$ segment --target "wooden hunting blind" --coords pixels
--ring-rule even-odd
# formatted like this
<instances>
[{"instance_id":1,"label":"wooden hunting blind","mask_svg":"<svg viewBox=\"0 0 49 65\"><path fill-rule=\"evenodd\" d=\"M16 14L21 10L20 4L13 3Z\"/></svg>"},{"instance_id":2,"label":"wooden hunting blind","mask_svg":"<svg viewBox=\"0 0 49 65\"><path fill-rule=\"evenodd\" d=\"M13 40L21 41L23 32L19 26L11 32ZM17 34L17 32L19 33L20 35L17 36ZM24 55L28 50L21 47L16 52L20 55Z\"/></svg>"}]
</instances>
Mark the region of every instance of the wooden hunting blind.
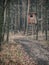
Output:
<instances>
[{"instance_id":1,"label":"wooden hunting blind","mask_svg":"<svg viewBox=\"0 0 49 65\"><path fill-rule=\"evenodd\" d=\"M31 12L29 13L28 14L28 23L37 23L36 16L37 14L35 12Z\"/></svg>"}]
</instances>

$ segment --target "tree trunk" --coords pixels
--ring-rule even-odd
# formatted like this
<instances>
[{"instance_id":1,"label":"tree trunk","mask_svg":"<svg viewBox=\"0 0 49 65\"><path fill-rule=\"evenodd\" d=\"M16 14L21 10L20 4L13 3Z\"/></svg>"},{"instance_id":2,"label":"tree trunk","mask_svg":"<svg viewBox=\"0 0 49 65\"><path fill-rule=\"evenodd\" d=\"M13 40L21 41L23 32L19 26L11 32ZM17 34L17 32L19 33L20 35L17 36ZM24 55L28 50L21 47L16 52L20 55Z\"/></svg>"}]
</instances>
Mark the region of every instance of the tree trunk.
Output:
<instances>
[{"instance_id":1,"label":"tree trunk","mask_svg":"<svg viewBox=\"0 0 49 65\"><path fill-rule=\"evenodd\" d=\"M3 18L4 14L3 11L4 13L4 7L3 6L4 4L2 3L4 2L0 2L3 4L2 6L0 4L0 52L1 50L1 44L3 41L2 30L4 17Z\"/></svg>"},{"instance_id":2,"label":"tree trunk","mask_svg":"<svg viewBox=\"0 0 49 65\"><path fill-rule=\"evenodd\" d=\"M4 21L2 29L3 35L3 42L4 40L5 31L6 19L6 7L4 10Z\"/></svg>"},{"instance_id":3,"label":"tree trunk","mask_svg":"<svg viewBox=\"0 0 49 65\"><path fill-rule=\"evenodd\" d=\"M9 41L9 30L10 18L10 13L9 4L8 2L7 9L7 44Z\"/></svg>"},{"instance_id":4,"label":"tree trunk","mask_svg":"<svg viewBox=\"0 0 49 65\"><path fill-rule=\"evenodd\" d=\"M46 8L45 15L46 20L45 23L45 35L47 41L47 10Z\"/></svg>"},{"instance_id":5,"label":"tree trunk","mask_svg":"<svg viewBox=\"0 0 49 65\"><path fill-rule=\"evenodd\" d=\"M36 16L37 21L37 25L36 36L36 40L38 40L38 20ZM37 5L37 0L36 1L36 12L37 14L37 9L38 3Z\"/></svg>"},{"instance_id":6,"label":"tree trunk","mask_svg":"<svg viewBox=\"0 0 49 65\"><path fill-rule=\"evenodd\" d=\"M30 0L28 0L28 4L27 15L27 29L26 30L28 35L28 16L30 4Z\"/></svg>"},{"instance_id":7,"label":"tree trunk","mask_svg":"<svg viewBox=\"0 0 49 65\"><path fill-rule=\"evenodd\" d=\"M24 35L25 33L25 21L26 11L26 7L25 0L23 0L22 3L22 8L23 20L23 25Z\"/></svg>"},{"instance_id":8,"label":"tree trunk","mask_svg":"<svg viewBox=\"0 0 49 65\"><path fill-rule=\"evenodd\" d=\"M20 7L19 0L18 1L18 28L20 32Z\"/></svg>"}]
</instances>

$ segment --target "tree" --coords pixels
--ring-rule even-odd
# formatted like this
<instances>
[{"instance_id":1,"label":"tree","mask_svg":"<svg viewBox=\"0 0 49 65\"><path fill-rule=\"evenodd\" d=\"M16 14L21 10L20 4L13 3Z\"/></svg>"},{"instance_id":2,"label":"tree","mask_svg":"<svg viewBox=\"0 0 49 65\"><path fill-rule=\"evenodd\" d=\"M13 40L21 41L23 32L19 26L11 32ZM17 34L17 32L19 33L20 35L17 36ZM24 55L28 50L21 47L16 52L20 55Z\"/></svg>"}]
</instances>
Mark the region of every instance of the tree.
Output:
<instances>
[{"instance_id":1,"label":"tree","mask_svg":"<svg viewBox=\"0 0 49 65\"><path fill-rule=\"evenodd\" d=\"M30 0L28 0L28 4L27 7L28 5L27 12L27 29L26 30L28 35L28 16L30 5Z\"/></svg>"},{"instance_id":2,"label":"tree","mask_svg":"<svg viewBox=\"0 0 49 65\"><path fill-rule=\"evenodd\" d=\"M3 18L4 14L3 11L4 13L4 5L3 7L4 3L4 0L1 0L0 3L0 51L1 49L1 44L3 41L2 30L3 22L4 16Z\"/></svg>"},{"instance_id":3,"label":"tree","mask_svg":"<svg viewBox=\"0 0 49 65\"><path fill-rule=\"evenodd\" d=\"M22 2L22 13L23 23L24 35L25 33L25 26L26 20L25 22L26 10L26 1L24 0Z\"/></svg>"}]
</instances>

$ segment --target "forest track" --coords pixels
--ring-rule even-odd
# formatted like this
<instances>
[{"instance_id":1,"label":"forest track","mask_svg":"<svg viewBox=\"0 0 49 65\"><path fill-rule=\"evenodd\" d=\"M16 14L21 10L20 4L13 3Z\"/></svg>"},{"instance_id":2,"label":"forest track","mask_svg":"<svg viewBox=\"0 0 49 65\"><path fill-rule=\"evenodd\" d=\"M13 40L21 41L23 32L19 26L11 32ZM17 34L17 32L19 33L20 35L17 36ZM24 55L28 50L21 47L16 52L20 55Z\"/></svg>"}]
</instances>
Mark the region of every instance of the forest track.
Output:
<instances>
[{"instance_id":1,"label":"forest track","mask_svg":"<svg viewBox=\"0 0 49 65\"><path fill-rule=\"evenodd\" d=\"M37 64L40 65L49 65L49 44L44 43L44 41L40 41L30 40L26 38L22 38L18 39L14 39L14 41L22 45L23 47L30 57L32 57Z\"/></svg>"}]
</instances>

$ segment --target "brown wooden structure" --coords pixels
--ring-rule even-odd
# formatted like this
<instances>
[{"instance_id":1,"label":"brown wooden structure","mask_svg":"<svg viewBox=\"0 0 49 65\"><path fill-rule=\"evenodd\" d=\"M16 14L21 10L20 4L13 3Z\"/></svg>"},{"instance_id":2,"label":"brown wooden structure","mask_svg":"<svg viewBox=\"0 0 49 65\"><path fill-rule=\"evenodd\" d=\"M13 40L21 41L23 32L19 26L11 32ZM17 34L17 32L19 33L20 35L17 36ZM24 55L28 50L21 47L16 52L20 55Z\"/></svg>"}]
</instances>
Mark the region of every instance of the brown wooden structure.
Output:
<instances>
[{"instance_id":1,"label":"brown wooden structure","mask_svg":"<svg viewBox=\"0 0 49 65\"><path fill-rule=\"evenodd\" d=\"M28 13L28 24L33 23L31 24L36 23L37 23L36 17L37 13L33 12L29 12L31 13Z\"/></svg>"}]
</instances>

